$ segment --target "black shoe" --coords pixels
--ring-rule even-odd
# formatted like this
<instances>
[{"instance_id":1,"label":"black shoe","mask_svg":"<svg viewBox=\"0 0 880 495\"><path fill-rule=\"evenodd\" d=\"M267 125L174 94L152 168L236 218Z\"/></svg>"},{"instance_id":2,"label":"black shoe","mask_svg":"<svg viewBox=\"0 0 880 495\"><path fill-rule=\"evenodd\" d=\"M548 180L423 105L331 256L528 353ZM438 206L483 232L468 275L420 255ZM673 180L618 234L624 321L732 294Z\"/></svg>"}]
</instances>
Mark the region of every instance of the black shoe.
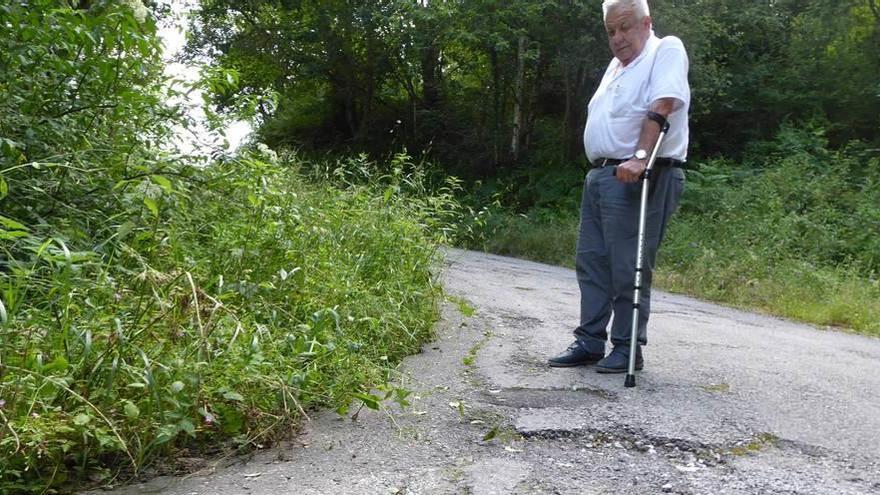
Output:
<instances>
[{"instance_id":1,"label":"black shoe","mask_svg":"<svg viewBox=\"0 0 880 495\"><path fill-rule=\"evenodd\" d=\"M630 348L629 344L623 345L615 345L610 354L596 364L596 371L600 373L624 373L628 372ZM636 360L635 365L635 370L643 370L644 364L641 350L641 346L637 346Z\"/></svg>"},{"instance_id":2,"label":"black shoe","mask_svg":"<svg viewBox=\"0 0 880 495\"><path fill-rule=\"evenodd\" d=\"M561 354L548 360L549 367L570 367L584 365L593 364L603 359L604 352L600 352L596 353L587 351L578 341L575 341Z\"/></svg>"}]
</instances>

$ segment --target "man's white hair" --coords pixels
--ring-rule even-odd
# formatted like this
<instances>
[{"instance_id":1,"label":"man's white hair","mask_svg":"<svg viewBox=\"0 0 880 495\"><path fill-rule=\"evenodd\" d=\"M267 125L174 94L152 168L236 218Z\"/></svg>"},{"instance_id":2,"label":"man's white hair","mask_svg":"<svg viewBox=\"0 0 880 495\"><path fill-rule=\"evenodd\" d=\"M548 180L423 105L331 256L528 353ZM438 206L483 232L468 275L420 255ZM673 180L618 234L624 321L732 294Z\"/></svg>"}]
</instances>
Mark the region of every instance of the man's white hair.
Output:
<instances>
[{"instance_id":1,"label":"man's white hair","mask_svg":"<svg viewBox=\"0 0 880 495\"><path fill-rule=\"evenodd\" d=\"M648 5L647 0L604 0L602 5L603 11L603 19L607 19L608 13L611 9L622 7L628 7L632 9L636 15L637 20L650 15L650 11Z\"/></svg>"}]
</instances>

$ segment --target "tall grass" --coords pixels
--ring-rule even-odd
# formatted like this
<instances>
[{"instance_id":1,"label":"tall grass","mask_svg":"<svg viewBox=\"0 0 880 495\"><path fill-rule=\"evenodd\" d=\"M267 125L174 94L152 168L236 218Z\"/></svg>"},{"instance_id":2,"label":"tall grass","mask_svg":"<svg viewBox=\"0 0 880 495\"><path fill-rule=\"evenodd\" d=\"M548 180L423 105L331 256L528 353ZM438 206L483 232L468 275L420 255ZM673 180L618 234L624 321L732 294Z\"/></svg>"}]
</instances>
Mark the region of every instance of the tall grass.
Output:
<instances>
[{"instance_id":1,"label":"tall grass","mask_svg":"<svg viewBox=\"0 0 880 495\"><path fill-rule=\"evenodd\" d=\"M519 170L506 177L497 178L487 183L478 183L463 200L464 204L469 205L470 215L465 216L460 224L462 229L457 238L464 247L565 266L573 267L578 225L582 183L585 171L574 166L550 165L545 167Z\"/></svg>"},{"instance_id":2,"label":"tall grass","mask_svg":"<svg viewBox=\"0 0 880 495\"><path fill-rule=\"evenodd\" d=\"M734 164L722 159L705 162L699 171L690 171L682 210L671 226L661 257L662 271L659 283L676 290L710 299L804 320L821 325L838 326L880 336L880 181L876 180L880 165L878 153L856 142L842 150L828 150L821 129L783 127L775 141L758 145L744 164Z\"/></svg>"},{"instance_id":3,"label":"tall grass","mask_svg":"<svg viewBox=\"0 0 880 495\"><path fill-rule=\"evenodd\" d=\"M442 241L457 207L450 197L454 182L433 184L424 167L401 155L379 165L359 157L314 165L296 157L280 160L268 149L198 168L156 145L170 142L174 127L191 128L177 100L193 88L166 80L156 17L139 2L67 2L32 0L0 4L0 237L0 493L67 491L89 480L99 483L134 474L183 447L194 449L227 444L244 447L267 441L317 406L344 408L356 398L375 408L379 399L368 391L381 387L397 358L416 349L430 333L437 290L432 273L437 241ZM229 102L239 78L231 71L209 71L198 86L213 88L226 103L243 108L248 101ZM390 389L393 399L405 400L405 392Z\"/></svg>"},{"instance_id":4,"label":"tall grass","mask_svg":"<svg viewBox=\"0 0 880 495\"><path fill-rule=\"evenodd\" d=\"M527 213L518 214L498 209L489 214L479 234L469 239L468 247L507 256L512 256L572 268L574 265L578 226L577 211L570 211L568 215L563 216L547 210L533 210Z\"/></svg>"},{"instance_id":5,"label":"tall grass","mask_svg":"<svg viewBox=\"0 0 880 495\"><path fill-rule=\"evenodd\" d=\"M841 150L828 150L821 129L785 126L773 142L756 143L741 164L719 158L700 163L699 170L690 170L681 210L674 216L658 258L655 286L709 300L798 319L818 325L840 327L880 337L880 172L878 152L856 142ZM542 188L523 187L514 192L502 187L502 198L493 206L483 199L474 202L487 204L474 226L475 234L465 238L468 246L572 267L577 233L577 211L557 197L574 190L581 177L547 170L530 173L537 176L556 174L554 181L518 180L523 184L552 184Z\"/></svg>"},{"instance_id":6,"label":"tall grass","mask_svg":"<svg viewBox=\"0 0 880 495\"><path fill-rule=\"evenodd\" d=\"M442 240L455 206L450 189L431 189L422 167L401 156L382 166L359 158L318 166L296 159L277 161L270 151L187 172L182 178L149 174L119 186L118 193L135 198L104 229L107 238L44 238L41 230L7 221L3 231L18 233L3 240L0 291L3 310L0 331L0 493L63 491L86 480L109 481L120 475L130 476L180 447L215 444L228 439L243 447L268 441L316 407L345 408L357 396L375 406L370 390L385 383L395 362L418 349L431 333L438 290L434 276L437 242ZM335 185L304 180L303 173L321 169L336 177Z\"/></svg>"}]
</instances>

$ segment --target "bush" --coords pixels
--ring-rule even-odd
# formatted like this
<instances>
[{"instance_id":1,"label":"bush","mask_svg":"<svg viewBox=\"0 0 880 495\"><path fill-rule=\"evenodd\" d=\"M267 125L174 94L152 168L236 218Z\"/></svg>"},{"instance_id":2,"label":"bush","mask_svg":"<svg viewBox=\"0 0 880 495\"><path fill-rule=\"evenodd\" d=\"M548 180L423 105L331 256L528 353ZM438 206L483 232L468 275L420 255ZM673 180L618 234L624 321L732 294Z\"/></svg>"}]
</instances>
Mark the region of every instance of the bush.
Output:
<instances>
[{"instance_id":1,"label":"bush","mask_svg":"<svg viewBox=\"0 0 880 495\"><path fill-rule=\"evenodd\" d=\"M837 151L828 150L821 129L783 127L776 140L757 147L763 154L750 157L751 167L739 166L720 159L708 161L697 171L690 171L682 210L672 221L665 247L661 251L661 284L709 299L753 307L822 324L848 326L870 334L880 332L880 289L877 282L880 266L880 182L876 178L880 168L880 157L857 142Z\"/></svg>"},{"instance_id":2,"label":"bush","mask_svg":"<svg viewBox=\"0 0 880 495\"><path fill-rule=\"evenodd\" d=\"M880 159L876 151L857 141L840 150L829 150L821 125L796 126L784 126L774 141L755 143L741 164L719 157L700 163L698 169L687 171L687 184L680 211L673 218L658 258L657 286L713 300L797 318L824 325L846 326L865 333L880 334L880 182ZM471 230L462 238L464 246L571 266L577 234L577 209L563 198L579 199L579 193L560 194L560 184L574 184L562 174L550 181L527 179L545 176L543 171L521 172L516 180L500 181L492 201L471 199L473 204L484 205L467 225ZM473 195L485 199L493 191Z\"/></svg>"},{"instance_id":3,"label":"bush","mask_svg":"<svg viewBox=\"0 0 880 495\"><path fill-rule=\"evenodd\" d=\"M753 253L763 262L771 264L782 259L798 260L825 267L853 267L862 270L865 275L875 278L880 270L880 238L876 234L880 225L880 182L876 178L880 168L880 156L872 155L856 143L840 151L827 151L821 131L784 127L775 142L764 147L763 161L753 157L754 166L747 168L720 160L709 161L697 171L689 172L685 198L668 246L669 257L685 263L703 250Z\"/></svg>"},{"instance_id":4,"label":"bush","mask_svg":"<svg viewBox=\"0 0 880 495\"><path fill-rule=\"evenodd\" d=\"M392 365L430 336L438 289L432 273L437 255L434 232L452 231L444 223L454 205L448 190L430 194L405 156L397 157L397 173L339 187L304 183L295 170L310 167L297 161L282 163L252 155L190 172L186 179L147 176L120 186L123 194L138 198L136 211L123 211L108 229L113 239L47 239L25 230L15 241L3 241L7 259L0 269L0 295L6 306L0 333L0 409L5 425L0 437L0 492L57 490L87 479L109 479L118 465L127 476L178 447L231 438L241 447L267 441L317 406L345 409L355 397L374 407L381 398L369 392L387 381ZM373 169L376 165L351 159L336 170L355 163Z\"/></svg>"}]
</instances>

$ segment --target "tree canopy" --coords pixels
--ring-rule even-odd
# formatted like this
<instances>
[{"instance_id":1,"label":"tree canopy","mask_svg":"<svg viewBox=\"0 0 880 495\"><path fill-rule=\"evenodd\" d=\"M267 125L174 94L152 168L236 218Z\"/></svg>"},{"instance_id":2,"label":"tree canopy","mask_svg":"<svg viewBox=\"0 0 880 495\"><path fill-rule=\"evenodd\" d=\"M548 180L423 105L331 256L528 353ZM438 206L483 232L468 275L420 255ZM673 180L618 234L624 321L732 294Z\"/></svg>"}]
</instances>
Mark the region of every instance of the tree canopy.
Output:
<instances>
[{"instance_id":1,"label":"tree canopy","mask_svg":"<svg viewBox=\"0 0 880 495\"><path fill-rule=\"evenodd\" d=\"M582 0L319 0L202 0L194 21L189 53L210 56L216 69L237 74L237 84L215 94L217 104L234 112L236 99L257 99L260 139L270 144L317 150L343 147L381 153L403 146L432 150L444 162L465 171L488 173L517 162L546 163L581 159L580 138L586 103L610 59L599 3ZM737 153L752 142L772 136L784 121L812 122L827 126L832 143L876 139L880 112L880 14L877 0L658 0L651 2L655 31L660 35L675 34L684 40L691 59L693 149L704 155Z\"/></svg>"}]
</instances>

